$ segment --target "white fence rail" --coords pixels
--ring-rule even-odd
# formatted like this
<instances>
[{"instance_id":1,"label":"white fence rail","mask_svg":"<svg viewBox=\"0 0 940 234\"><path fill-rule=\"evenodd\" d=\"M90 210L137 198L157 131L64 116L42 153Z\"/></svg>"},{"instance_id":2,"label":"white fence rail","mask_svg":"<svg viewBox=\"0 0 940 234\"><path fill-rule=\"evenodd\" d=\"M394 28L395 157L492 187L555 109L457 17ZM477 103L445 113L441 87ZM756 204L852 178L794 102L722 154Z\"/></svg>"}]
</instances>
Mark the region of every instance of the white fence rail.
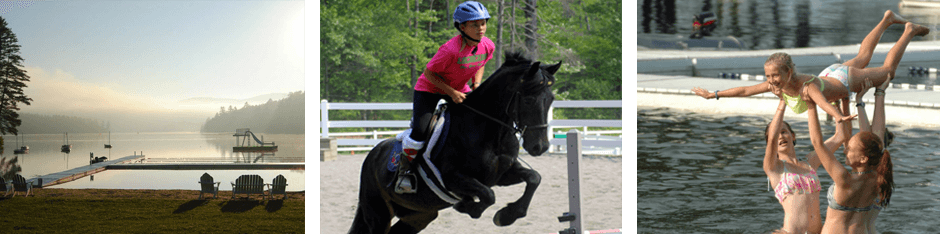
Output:
<instances>
[{"instance_id":1,"label":"white fence rail","mask_svg":"<svg viewBox=\"0 0 940 234\"><path fill-rule=\"evenodd\" d=\"M321 115L320 122L320 138L357 136L370 137L372 139L352 139L340 138L336 140L338 146L337 151L358 151L370 150L375 145L384 140L384 136L395 135L409 128L410 120L353 120L329 121L329 110L412 110L412 103L330 103L326 100L322 100L320 104ZM622 120L576 119L551 119L555 108L622 108L622 100L590 100L586 101L555 101L549 111L549 122L550 126L548 130L550 142L557 147L551 147L552 151L562 149L565 144L565 139L555 139L554 128L580 128L584 135L583 145L587 148L581 149L588 154L621 154L622 141L617 137L601 136L601 134L622 134L622 130L607 130L589 131L588 127L622 127ZM402 130L390 131L354 132L331 133L329 128L348 128L351 127L376 128L382 127L387 128L402 128Z\"/></svg>"}]
</instances>

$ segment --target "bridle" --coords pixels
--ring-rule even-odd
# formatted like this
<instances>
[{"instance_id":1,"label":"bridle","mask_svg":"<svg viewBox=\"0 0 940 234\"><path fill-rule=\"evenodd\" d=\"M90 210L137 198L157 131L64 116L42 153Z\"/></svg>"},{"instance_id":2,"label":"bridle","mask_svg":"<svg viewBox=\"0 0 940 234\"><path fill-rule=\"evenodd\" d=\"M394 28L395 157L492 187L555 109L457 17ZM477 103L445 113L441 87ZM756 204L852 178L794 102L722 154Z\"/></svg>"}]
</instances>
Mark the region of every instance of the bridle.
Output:
<instances>
[{"instance_id":1,"label":"bridle","mask_svg":"<svg viewBox=\"0 0 940 234\"><path fill-rule=\"evenodd\" d=\"M510 99L510 104L504 111L507 115L512 116L509 112L510 107L515 107L513 111L516 115L514 119L511 124L500 120L495 118L480 111L467 105L461 105L464 107L484 117L505 127L509 128L513 130L515 134L523 135L527 129L532 128L546 128L550 125L548 123L536 125L524 125L520 123L518 116L519 111L518 110L519 106L518 101L519 100L515 97L520 95L519 90L513 93ZM513 126L513 124L517 126Z\"/></svg>"}]
</instances>

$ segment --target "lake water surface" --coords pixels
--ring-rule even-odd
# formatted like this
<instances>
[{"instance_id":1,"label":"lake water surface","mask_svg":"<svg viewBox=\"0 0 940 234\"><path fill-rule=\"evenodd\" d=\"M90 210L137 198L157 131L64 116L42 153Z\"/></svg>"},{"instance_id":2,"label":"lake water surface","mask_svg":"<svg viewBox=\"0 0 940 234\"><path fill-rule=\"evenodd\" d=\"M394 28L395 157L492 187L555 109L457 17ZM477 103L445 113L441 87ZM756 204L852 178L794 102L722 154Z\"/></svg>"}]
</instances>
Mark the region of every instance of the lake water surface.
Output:
<instances>
[{"instance_id":1,"label":"lake water surface","mask_svg":"<svg viewBox=\"0 0 940 234\"><path fill-rule=\"evenodd\" d=\"M251 163L304 162L304 134L264 134L255 133L259 138L263 136L265 142L275 142L279 150L272 154L232 152L232 148L238 143L232 133L214 133L182 132L180 133L111 133L110 139L111 149L104 148L104 144L108 144L108 133L100 133L68 134L68 143L72 145L71 153L60 152L60 146L66 142L65 134L25 134L25 144L31 147L28 154L14 155L13 150L18 148L14 136L3 136L5 141L2 157L8 160L18 156L18 163L22 168L20 174L28 179L89 165L89 157L92 152L96 157L105 156L112 159L138 154L146 155L145 163L211 162L216 163ZM287 178L290 192L304 190L303 170L216 170L212 171L194 170L109 170L97 174L94 180L88 177L54 187L77 188L177 189L198 189L197 181L201 174L207 172L222 183L221 190L231 190L230 181L234 181L240 174L259 174L268 182L280 173Z\"/></svg>"},{"instance_id":2,"label":"lake water surface","mask_svg":"<svg viewBox=\"0 0 940 234\"><path fill-rule=\"evenodd\" d=\"M637 224L639 233L698 233L702 232L743 233L766 233L781 227L784 213L782 208L768 189L766 176L761 168L766 143L763 139L763 129L773 116L711 115L660 108L638 107L637 139ZM895 189L889 207L879 215L876 227L880 233L939 233L940 211L940 129L913 128L889 125L889 129L897 135L889 149L893 160ZM812 149L809 139L807 121L787 119L797 136L796 152L802 161ZM833 180L821 167L818 171L823 188L828 188ZM825 221L827 203L825 192L820 192L820 209ZM828 137L835 131L831 123L822 123L824 137ZM836 158L845 162L841 147L836 153Z\"/></svg>"}]
</instances>

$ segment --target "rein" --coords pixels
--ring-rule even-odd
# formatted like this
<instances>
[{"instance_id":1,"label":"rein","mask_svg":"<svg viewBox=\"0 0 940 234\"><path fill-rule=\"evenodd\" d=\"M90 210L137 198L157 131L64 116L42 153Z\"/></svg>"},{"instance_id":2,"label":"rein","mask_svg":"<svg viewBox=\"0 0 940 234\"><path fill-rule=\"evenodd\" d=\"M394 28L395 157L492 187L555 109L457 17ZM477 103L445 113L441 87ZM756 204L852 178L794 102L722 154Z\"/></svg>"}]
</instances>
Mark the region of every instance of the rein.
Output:
<instances>
[{"instance_id":1,"label":"rein","mask_svg":"<svg viewBox=\"0 0 940 234\"><path fill-rule=\"evenodd\" d=\"M521 126L521 128L516 127L493 117L467 105L464 105L461 103L462 106L486 118L503 126L511 129L517 134L524 134L526 130L530 127L535 128L546 128L550 125L548 123L544 124L536 125L532 126L517 124L515 124ZM513 103L517 102L514 98L520 93L516 91L511 98ZM517 109L519 104L514 104ZM506 112L508 113L508 106ZM512 122L515 123L515 121Z\"/></svg>"}]
</instances>

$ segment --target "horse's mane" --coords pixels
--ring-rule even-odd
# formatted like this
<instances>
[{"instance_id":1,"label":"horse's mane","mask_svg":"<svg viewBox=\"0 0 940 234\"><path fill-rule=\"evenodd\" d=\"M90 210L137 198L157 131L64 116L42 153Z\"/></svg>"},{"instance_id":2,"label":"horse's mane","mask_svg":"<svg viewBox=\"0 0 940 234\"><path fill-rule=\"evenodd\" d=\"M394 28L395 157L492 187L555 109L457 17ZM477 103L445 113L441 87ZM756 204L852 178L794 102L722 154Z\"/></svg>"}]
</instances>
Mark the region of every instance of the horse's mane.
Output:
<instances>
[{"instance_id":1,"label":"horse's mane","mask_svg":"<svg viewBox=\"0 0 940 234\"><path fill-rule=\"evenodd\" d=\"M495 87L501 87L506 88L506 86L515 86L515 84L509 83L510 78L517 78L524 74L533 62L532 60L526 57L520 52L505 52L505 62L489 77L481 85L474 93L481 91L478 93L486 93L486 91Z\"/></svg>"}]
</instances>

